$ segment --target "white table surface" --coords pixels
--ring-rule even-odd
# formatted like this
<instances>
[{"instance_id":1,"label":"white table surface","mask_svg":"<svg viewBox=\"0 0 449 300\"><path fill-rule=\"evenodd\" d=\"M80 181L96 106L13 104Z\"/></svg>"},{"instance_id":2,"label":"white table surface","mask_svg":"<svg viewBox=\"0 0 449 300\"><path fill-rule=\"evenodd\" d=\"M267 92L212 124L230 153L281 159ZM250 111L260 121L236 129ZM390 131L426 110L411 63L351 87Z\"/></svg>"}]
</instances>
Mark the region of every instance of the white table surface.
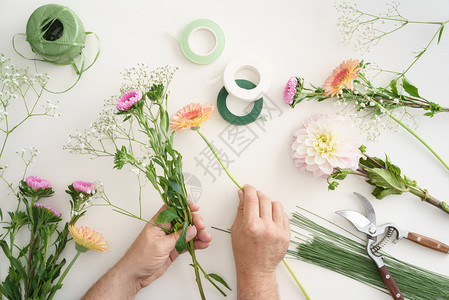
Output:
<instances>
[{"instance_id":1,"label":"white table surface","mask_svg":"<svg viewBox=\"0 0 449 300\"><path fill-rule=\"evenodd\" d=\"M59 100L58 112L63 116L57 119L38 118L31 120L12 136L4 160L11 166L9 176L13 179L19 178L19 163L15 151L24 146L35 146L42 152L28 172L52 181L56 196L46 201L67 216L70 208L64 189L75 180L97 180L104 183L106 191L113 202L131 210L137 210L137 183L130 172L113 170L110 159L92 160L85 156L76 156L62 150L69 134L87 127L102 109L104 100L117 92L121 82L120 71L143 61L152 67L173 64L180 67L172 85L169 107L171 114L189 102L215 103L217 94L222 85L221 80L214 81L234 57L244 54L257 56L267 64L273 78L267 97L279 108L264 128L251 127L258 137L244 150L231 151L218 137L229 125L217 113L206 125L204 133L229 155L231 171L240 182L254 184L274 199L282 202L288 212L293 212L297 204L351 230L351 225L333 212L340 209L362 210L361 206L351 194L354 190L369 195L371 188L359 178L346 179L335 192L328 192L326 182L296 169L289 155L289 144L291 133L301 120L318 112L333 112L342 109L329 103L302 103L293 110L283 103L282 94L285 82L292 75L305 77L306 81L320 85L341 61L350 58L364 58L388 69L401 70L411 62L415 51L419 51L433 35L435 27L412 25L386 38L368 54L362 55L343 43L337 25L338 16L333 1L215 1L62 1L52 1L68 6L80 16L87 31L93 31L100 37L102 52L97 62L71 91L61 95L46 94L44 99ZM81 256L67 277L57 299L79 299L88 288L119 259L137 235L143 224L113 212L108 208L91 208L78 224L90 227L104 234L110 249L109 253L89 252ZM184 131L177 136L176 145L184 157L184 170L193 174L201 181L202 193L199 202L206 225L229 228L234 218L237 203L236 188L224 173L215 173L215 180L195 163L205 146L196 134ZM399 134L384 130L378 143L366 143L371 154L383 156L386 152L405 174L416 180L436 197L447 200L448 172L414 139L403 131ZM378 215L378 223L392 221L407 229L448 241L449 216L422 202L411 195L392 196L380 201L370 197ZM310 264L292 260L290 264L313 299L390 299L388 295L338 274ZM217 61L208 65L195 65L184 57L171 34L178 36L185 25L196 18L208 18L217 22L224 30L226 37L226 49ZM449 37L446 30L439 46L433 45L408 75L425 97L444 106L449 106L447 94ZM25 32L26 23L33 10L50 1L4 0L0 2L0 50L17 66L28 66L34 71L33 63L20 58L13 50L11 40L15 33ZM138 294L137 299L199 299L188 255L183 255L169 269L164 276ZM221 274L233 289L227 299L236 299L236 285L230 235L211 229L213 240L209 249L198 253L199 260L207 271ZM388 252L402 260L449 275L449 257L404 241L388 247ZM448 116L442 114L430 119L417 112L418 132L445 158L449 160L447 129L449 125ZM444 1L414 1L404 1L401 7L403 14L411 19L441 21L448 19L448 4ZM48 87L59 91L75 78L72 68L38 64L39 72L46 72L53 78ZM281 299L304 299L282 264L278 269L278 282ZM149 187L144 194L144 215L149 218L162 203ZM381 11L384 7L384 1L362 1L361 5L372 11ZM15 206L13 197L5 197L6 190L1 186L1 205L4 210ZM214 288L203 282L208 299L222 299ZM90 58L95 51L94 40L89 38L86 52ZM7 271L6 263L2 256L0 272L2 281ZM65 257L69 259L76 253L70 244L65 251ZM26 50L28 46L22 38L17 47ZM231 101L236 112L241 106L235 101Z\"/></svg>"}]
</instances>

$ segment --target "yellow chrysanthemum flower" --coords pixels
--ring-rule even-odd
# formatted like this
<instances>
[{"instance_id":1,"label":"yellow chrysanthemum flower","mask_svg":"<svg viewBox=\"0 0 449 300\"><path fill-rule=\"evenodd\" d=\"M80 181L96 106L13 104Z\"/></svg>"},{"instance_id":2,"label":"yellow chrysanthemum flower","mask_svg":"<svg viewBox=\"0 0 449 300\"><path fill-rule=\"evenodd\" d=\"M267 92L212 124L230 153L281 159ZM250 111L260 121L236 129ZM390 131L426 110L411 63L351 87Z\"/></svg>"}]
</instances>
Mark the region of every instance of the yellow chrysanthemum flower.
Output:
<instances>
[{"instance_id":1,"label":"yellow chrysanthemum flower","mask_svg":"<svg viewBox=\"0 0 449 300\"><path fill-rule=\"evenodd\" d=\"M200 127L202 123L210 119L213 113L214 106L207 104L192 103L180 109L172 118L172 122L169 124L177 131L185 129L189 129L197 127Z\"/></svg>"},{"instance_id":2,"label":"yellow chrysanthemum flower","mask_svg":"<svg viewBox=\"0 0 449 300\"><path fill-rule=\"evenodd\" d=\"M359 60L355 60L349 59L351 60L343 61L338 67L334 69L332 75L327 78L323 87L326 96L330 96L333 97L340 93L341 90L345 87L353 91L353 80L358 77L358 72L361 68L357 66L360 64Z\"/></svg>"},{"instance_id":3,"label":"yellow chrysanthemum flower","mask_svg":"<svg viewBox=\"0 0 449 300\"><path fill-rule=\"evenodd\" d=\"M101 234L96 232L88 227L78 227L78 228L73 225L69 225L69 230L76 244L77 250L84 252L88 250L96 250L104 252L108 251L108 247L106 242Z\"/></svg>"}]
</instances>

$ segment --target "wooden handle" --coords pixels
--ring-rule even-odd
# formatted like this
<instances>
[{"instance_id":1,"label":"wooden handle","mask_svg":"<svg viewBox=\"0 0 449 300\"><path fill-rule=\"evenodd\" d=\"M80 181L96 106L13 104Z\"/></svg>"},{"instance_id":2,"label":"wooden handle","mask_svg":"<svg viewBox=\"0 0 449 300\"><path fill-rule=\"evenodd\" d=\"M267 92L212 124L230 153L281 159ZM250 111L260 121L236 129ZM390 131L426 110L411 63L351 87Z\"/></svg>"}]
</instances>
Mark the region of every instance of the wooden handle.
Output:
<instances>
[{"instance_id":1,"label":"wooden handle","mask_svg":"<svg viewBox=\"0 0 449 300\"><path fill-rule=\"evenodd\" d=\"M406 238L414 242L432 249L440 251L445 253L449 253L449 246L436 240L416 233L410 232Z\"/></svg>"},{"instance_id":2,"label":"wooden handle","mask_svg":"<svg viewBox=\"0 0 449 300\"><path fill-rule=\"evenodd\" d=\"M379 272L382 278L392 297L397 300L404 300L404 298L401 293L398 286L385 265L380 268L379 267Z\"/></svg>"}]
</instances>

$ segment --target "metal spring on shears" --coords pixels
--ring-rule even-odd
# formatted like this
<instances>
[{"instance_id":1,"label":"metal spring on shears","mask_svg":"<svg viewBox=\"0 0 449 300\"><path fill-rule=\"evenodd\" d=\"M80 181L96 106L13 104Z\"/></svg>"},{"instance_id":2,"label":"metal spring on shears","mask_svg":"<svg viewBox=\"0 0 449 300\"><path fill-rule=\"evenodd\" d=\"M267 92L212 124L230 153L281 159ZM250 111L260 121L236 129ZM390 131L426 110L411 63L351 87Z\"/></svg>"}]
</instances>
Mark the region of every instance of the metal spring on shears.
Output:
<instances>
[{"instance_id":1,"label":"metal spring on shears","mask_svg":"<svg viewBox=\"0 0 449 300\"><path fill-rule=\"evenodd\" d=\"M371 252L372 250L373 254L377 252L383 248L390 240L391 237L395 231L396 230L392 227L388 227L387 233L385 235L380 242L376 244L371 247Z\"/></svg>"}]
</instances>

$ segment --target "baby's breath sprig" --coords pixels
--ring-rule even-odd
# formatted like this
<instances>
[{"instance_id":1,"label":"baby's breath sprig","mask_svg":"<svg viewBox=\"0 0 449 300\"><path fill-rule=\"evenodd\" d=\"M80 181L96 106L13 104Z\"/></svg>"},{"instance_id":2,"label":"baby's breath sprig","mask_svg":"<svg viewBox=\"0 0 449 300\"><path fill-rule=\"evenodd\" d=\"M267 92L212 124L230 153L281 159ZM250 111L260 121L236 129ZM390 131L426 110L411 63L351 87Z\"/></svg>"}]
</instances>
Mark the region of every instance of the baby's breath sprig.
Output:
<instances>
[{"instance_id":1,"label":"baby's breath sprig","mask_svg":"<svg viewBox=\"0 0 449 300\"><path fill-rule=\"evenodd\" d=\"M390 2L386 4L388 8L386 12L378 14L371 13L363 11L358 8L357 4L347 0L336 1L335 7L341 15L339 19L338 25L343 36L344 42L348 44L355 39L355 46L363 55L373 47L377 45L381 39L397 31L410 24L416 24L436 26L438 27L433 36L422 50L418 52L414 59L409 66L405 68L403 72L397 73L399 78L404 76L422 56L428 49L433 42L437 39L437 45L440 42L445 25L449 22L449 20L436 22L437 21L423 21L409 20L400 13L399 8L399 3L395 1Z\"/></svg>"},{"instance_id":2,"label":"baby's breath sprig","mask_svg":"<svg viewBox=\"0 0 449 300\"><path fill-rule=\"evenodd\" d=\"M46 75L40 74L28 75L28 68L19 69L9 63L9 60L2 54L0 54L0 136L2 141L0 145L0 160L3 154L9 137L15 130L29 119L38 116L44 116L59 117L60 115L56 113L57 103L53 104L49 99L39 110L39 104L43 96L47 84L50 78ZM22 103L24 114L20 115L15 112L15 116L21 115L17 119L13 119L9 114L8 109L12 104L19 105L18 101Z\"/></svg>"}]
</instances>

